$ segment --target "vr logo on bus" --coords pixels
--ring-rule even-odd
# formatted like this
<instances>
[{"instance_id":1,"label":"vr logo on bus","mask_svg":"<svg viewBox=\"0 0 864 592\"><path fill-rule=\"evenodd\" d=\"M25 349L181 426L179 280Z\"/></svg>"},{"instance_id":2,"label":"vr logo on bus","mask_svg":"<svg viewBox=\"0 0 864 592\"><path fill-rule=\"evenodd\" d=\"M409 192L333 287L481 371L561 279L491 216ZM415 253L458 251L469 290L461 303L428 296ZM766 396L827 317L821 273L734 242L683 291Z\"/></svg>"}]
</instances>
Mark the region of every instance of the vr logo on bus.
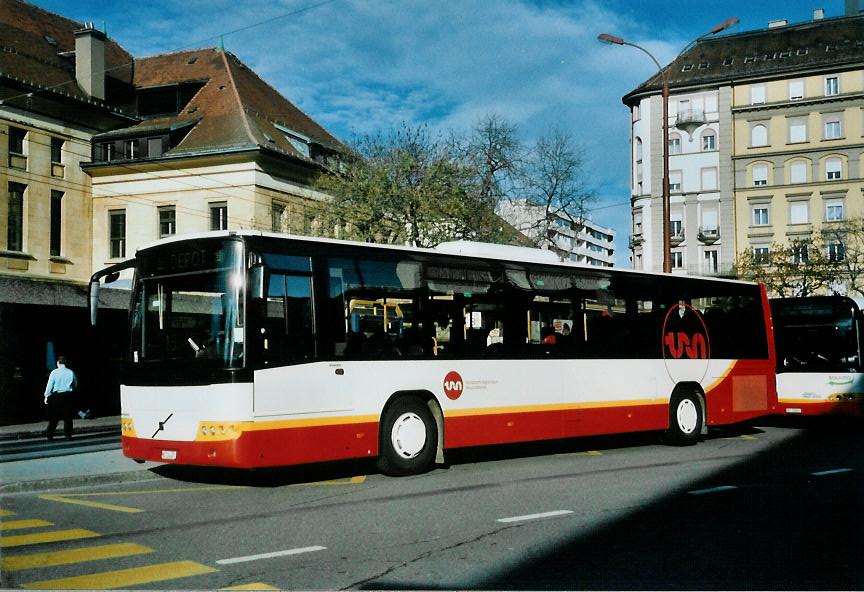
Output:
<instances>
[{"instance_id":1,"label":"vr logo on bus","mask_svg":"<svg viewBox=\"0 0 864 592\"><path fill-rule=\"evenodd\" d=\"M697 333L692 336L682 332L666 333L664 340L665 344L672 358L679 359L686 354L687 359L708 359L707 345L706 340L704 335Z\"/></svg>"},{"instance_id":2,"label":"vr logo on bus","mask_svg":"<svg viewBox=\"0 0 864 592\"><path fill-rule=\"evenodd\" d=\"M462 393L464 384L461 375L455 371L451 371L444 377L443 386L444 392L447 397L452 400L458 399Z\"/></svg>"}]
</instances>

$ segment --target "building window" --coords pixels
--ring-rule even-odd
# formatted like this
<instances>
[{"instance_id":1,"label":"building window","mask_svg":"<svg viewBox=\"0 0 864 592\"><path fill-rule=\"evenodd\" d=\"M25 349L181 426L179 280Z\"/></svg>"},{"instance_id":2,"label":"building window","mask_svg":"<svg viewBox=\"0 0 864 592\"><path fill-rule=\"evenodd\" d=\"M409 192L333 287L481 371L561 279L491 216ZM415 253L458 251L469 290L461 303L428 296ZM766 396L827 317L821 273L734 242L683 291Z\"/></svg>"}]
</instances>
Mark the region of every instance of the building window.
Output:
<instances>
[{"instance_id":1,"label":"building window","mask_svg":"<svg viewBox=\"0 0 864 592\"><path fill-rule=\"evenodd\" d=\"M95 159L102 162L110 162L116 159L114 142L105 142L97 144Z\"/></svg>"},{"instance_id":2,"label":"building window","mask_svg":"<svg viewBox=\"0 0 864 592\"><path fill-rule=\"evenodd\" d=\"M24 155L24 142L27 132L21 128L9 127L9 152L18 155Z\"/></svg>"},{"instance_id":3,"label":"building window","mask_svg":"<svg viewBox=\"0 0 864 592\"><path fill-rule=\"evenodd\" d=\"M683 221L680 219L671 219L669 223L670 233L670 237L682 237L682 239L684 235L683 228Z\"/></svg>"},{"instance_id":4,"label":"building window","mask_svg":"<svg viewBox=\"0 0 864 592\"><path fill-rule=\"evenodd\" d=\"M8 186L7 236L7 249L10 251L23 251L24 194L26 189L26 185L10 182Z\"/></svg>"},{"instance_id":5,"label":"building window","mask_svg":"<svg viewBox=\"0 0 864 592\"><path fill-rule=\"evenodd\" d=\"M680 135L672 133L669 137L669 155L682 154L682 146L681 139Z\"/></svg>"},{"instance_id":6,"label":"building window","mask_svg":"<svg viewBox=\"0 0 864 592\"><path fill-rule=\"evenodd\" d=\"M55 257L61 256L62 230L62 199L64 195L63 191L52 190L50 200L50 229L49 248L50 256Z\"/></svg>"},{"instance_id":7,"label":"building window","mask_svg":"<svg viewBox=\"0 0 864 592\"><path fill-rule=\"evenodd\" d=\"M716 150L716 136L713 130L708 130L703 133L702 138L702 151L712 151Z\"/></svg>"},{"instance_id":8,"label":"building window","mask_svg":"<svg viewBox=\"0 0 864 592\"><path fill-rule=\"evenodd\" d=\"M807 132L806 119L789 119L789 143L799 143L807 141Z\"/></svg>"},{"instance_id":9,"label":"building window","mask_svg":"<svg viewBox=\"0 0 864 592\"><path fill-rule=\"evenodd\" d=\"M704 271L708 273L717 273L719 270L719 254L717 250L705 250L704 253Z\"/></svg>"},{"instance_id":10,"label":"building window","mask_svg":"<svg viewBox=\"0 0 864 592\"><path fill-rule=\"evenodd\" d=\"M828 251L827 251L829 262L841 262L846 259L845 246L841 243L833 243L828 245Z\"/></svg>"},{"instance_id":11,"label":"building window","mask_svg":"<svg viewBox=\"0 0 864 592\"><path fill-rule=\"evenodd\" d=\"M751 104L764 104L766 100L766 92L765 85L750 85L750 92Z\"/></svg>"},{"instance_id":12,"label":"building window","mask_svg":"<svg viewBox=\"0 0 864 592\"><path fill-rule=\"evenodd\" d=\"M827 140L838 139L842 138L842 126L839 117L834 116L830 119L827 119L824 124L824 139Z\"/></svg>"},{"instance_id":13,"label":"building window","mask_svg":"<svg viewBox=\"0 0 864 592\"><path fill-rule=\"evenodd\" d=\"M770 255L770 247L754 247L752 248L754 262L760 265L767 265L769 261Z\"/></svg>"},{"instance_id":14,"label":"building window","mask_svg":"<svg viewBox=\"0 0 864 592\"><path fill-rule=\"evenodd\" d=\"M768 181L768 166L765 164L758 164L753 166L752 170L753 186L766 186Z\"/></svg>"},{"instance_id":15,"label":"building window","mask_svg":"<svg viewBox=\"0 0 864 592\"><path fill-rule=\"evenodd\" d=\"M765 226L769 225L769 210L768 206L755 206L752 211L753 213L753 226Z\"/></svg>"},{"instance_id":16,"label":"building window","mask_svg":"<svg viewBox=\"0 0 864 592\"><path fill-rule=\"evenodd\" d=\"M682 192L682 171L673 171L669 173L669 188L670 192Z\"/></svg>"},{"instance_id":17,"label":"building window","mask_svg":"<svg viewBox=\"0 0 864 592\"><path fill-rule=\"evenodd\" d=\"M176 224L176 210L175 206L167 206L158 208L159 224L159 237L164 238L170 236L175 235L177 231Z\"/></svg>"},{"instance_id":18,"label":"building window","mask_svg":"<svg viewBox=\"0 0 864 592\"><path fill-rule=\"evenodd\" d=\"M163 153L163 141L161 137L156 138L150 138L147 140L148 152L148 157L153 158L161 156Z\"/></svg>"},{"instance_id":19,"label":"building window","mask_svg":"<svg viewBox=\"0 0 864 592\"><path fill-rule=\"evenodd\" d=\"M637 163L641 163L643 159L643 143L640 137L636 137L635 159Z\"/></svg>"},{"instance_id":20,"label":"building window","mask_svg":"<svg viewBox=\"0 0 864 592\"><path fill-rule=\"evenodd\" d=\"M790 211L789 224L805 224L809 222L809 205L807 201L800 201L790 203Z\"/></svg>"},{"instance_id":21,"label":"building window","mask_svg":"<svg viewBox=\"0 0 864 592\"><path fill-rule=\"evenodd\" d=\"M123 142L124 146L124 154L127 159L132 159L139 158L140 156L138 141L136 140L127 140Z\"/></svg>"},{"instance_id":22,"label":"building window","mask_svg":"<svg viewBox=\"0 0 864 592\"><path fill-rule=\"evenodd\" d=\"M763 124L755 124L751 129L751 147L759 147L768 145L768 132L767 127Z\"/></svg>"},{"instance_id":23,"label":"building window","mask_svg":"<svg viewBox=\"0 0 864 592\"><path fill-rule=\"evenodd\" d=\"M640 118L640 109L639 105L635 105L632 110L632 121L638 121Z\"/></svg>"},{"instance_id":24,"label":"building window","mask_svg":"<svg viewBox=\"0 0 864 592\"><path fill-rule=\"evenodd\" d=\"M791 163L790 166L790 183L796 184L801 183L807 183L807 162L799 160Z\"/></svg>"},{"instance_id":25,"label":"building window","mask_svg":"<svg viewBox=\"0 0 864 592\"><path fill-rule=\"evenodd\" d=\"M840 94L839 81L839 76L830 76L825 78L825 96L835 96Z\"/></svg>"},{"instance_id":26,"label":"building window","mask_svg":"<svg viewBox=\"0 0 864 592\"><path fill-rule=\"evenodd\" d=\"M51 137L51 162L58 164L62 163L62 156L64 144L64 139Z\"/></svg>"},{"instance_id":27,"label":"building window","mask_svg":"<svg viewBox=\"0 0 864 592\"><path fill-rule=\"evenodd\" d=\"M210 230L228 230L228 215L227 217L228 208L227 203L223 202L219 203L210 203Z\"/></svg>"},{"instance_id":28,"label":"building window","mask_svg":"<svg viewBox=\"0 0 864 592\"><path fill-rule=\"evenodd\" d=\"M272 205L272 224L271 228L273 232L283 232L284 228L285 211L286 209L284 204L273 202Z\"/></svg>"},{"instance_id":29,"label":"building window","mask_svg":"<svg viewBox=\"0 0 864 592\"><path fill-rule=\"evenodd\" d=\"M799 79L789 81L789 100L800 100L804 98L804 80Z\"/></svg>"},{"instance_id":30,"label":"building window","mask_svg":"<svg viewBox=\"0 0 864 592\"><path fill-rule=\"evenodd\" d=\"M844 220L844 205L842 200L831 200L826 202L825 220L828 222L835 222Z\"/></svg>"},{"instance_id":31,"label":"building window","mask_svg":"<svg viewBox=\"0 0 864 592\"><path fill-rule=\"evenodd\" d=\"M642 235L643 231L643 215L641 211L634 213L633 218L633 233L636 237Z\"/></svg>"},{"instance_id":32,"label":"building window","mask_svg":"<svg viewBox=\"0 0 864 592\"><path fill-rule=\"evenodd\" d=\"M842 176L842 161L838 158L830 158L826 160L826 180L840 180Z\"/></svg>"},{"instance_id":33,"label":"building window","mask_svg":"<svg viewBox=\"0 0 864 592\"><path fill-rule=\"evenodd\" d=\"M110 258L121 258L126 256L126 214L125 210L114 210L109 212L109 224Z\"/></svg>"},{"instance_id":34,"label":"building window","mask_svg":"<svg viewBox=\"0 0 864 592\"><path fill-rule=\"evenodd\" d=\"M792 263L796 264L800 264L805 263L809 261L809 253L808 246L804 244L797 243L792 245Z\"/></svg>"},{"instance_id":35,"label":"building window","mask_svg":"<svg viewBox=\"0 0 864 592\"><path fill-rule=\"evenodd\" d=\"M684 263L683 252L679 251L672 251L671 254L671 261L673 269L683 269Z\"/></svg>"},{"instance_id":36,"label":"building window","mask_svg":"<svg viewBox=\"0 0 864 592\"><path fill-rule=\"evenodd\" d=\"M701 185L702 191L713 191L717 189L717 170L714 166L710 168L705 168L701 169Z\"/></svg>"}]
</instances>

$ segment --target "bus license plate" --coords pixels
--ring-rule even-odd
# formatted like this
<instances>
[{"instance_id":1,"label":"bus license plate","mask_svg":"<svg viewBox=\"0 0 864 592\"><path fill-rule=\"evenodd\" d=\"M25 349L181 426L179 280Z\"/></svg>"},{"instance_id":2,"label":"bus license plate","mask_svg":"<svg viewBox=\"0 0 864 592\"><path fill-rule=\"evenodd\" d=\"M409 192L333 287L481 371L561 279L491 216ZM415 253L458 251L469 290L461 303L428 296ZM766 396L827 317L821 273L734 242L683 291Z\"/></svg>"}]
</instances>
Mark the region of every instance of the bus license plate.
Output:
<instances>
[{"instance_id":1,"label":"bus license plate","mask_svg":"<svg viewBox=\"0 0 864 592\"><path fill-rule=\"evenodd\" d=\"M164 460L176 460L177 458L177 451L175 450L162 450L161 454L161 458Z\"/></svg>"}]
</instances>

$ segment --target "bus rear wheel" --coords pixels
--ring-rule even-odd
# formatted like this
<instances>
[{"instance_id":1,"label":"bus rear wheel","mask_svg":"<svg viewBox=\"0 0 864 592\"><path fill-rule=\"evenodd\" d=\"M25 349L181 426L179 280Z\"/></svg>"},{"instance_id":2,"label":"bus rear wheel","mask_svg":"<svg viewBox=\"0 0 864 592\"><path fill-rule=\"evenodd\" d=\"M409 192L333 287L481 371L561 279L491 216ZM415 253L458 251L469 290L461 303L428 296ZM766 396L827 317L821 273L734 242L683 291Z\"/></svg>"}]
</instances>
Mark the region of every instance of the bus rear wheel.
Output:
<instances>
[{"instance_id":1,"label":"bus rear wheel","mask_svg":"<svg viewBox=\"0 0 864 592\"><path fill-rule=\"evenodd\" d=\"M437 429L435 420L429 408L423 400L417 397L401 397L393 402L386 412L381 424L380 453L378 464L379 469L386 474L400 476L418 474L427 471L434 461L437 444Z\"/></svg>"},{"instance_id":2,"label":"bus rear wheel","mask_svg":"<svg viewBox=\"0 0 864 592\"><path fill-rule=\"evenodd\" d=\"M671 444L681 446L695 445L700 440L703 424L703 411L700 396L694 392L675 393L671 399L669 410L670 414L667 438Z\"/></svg>"}]
</instances>

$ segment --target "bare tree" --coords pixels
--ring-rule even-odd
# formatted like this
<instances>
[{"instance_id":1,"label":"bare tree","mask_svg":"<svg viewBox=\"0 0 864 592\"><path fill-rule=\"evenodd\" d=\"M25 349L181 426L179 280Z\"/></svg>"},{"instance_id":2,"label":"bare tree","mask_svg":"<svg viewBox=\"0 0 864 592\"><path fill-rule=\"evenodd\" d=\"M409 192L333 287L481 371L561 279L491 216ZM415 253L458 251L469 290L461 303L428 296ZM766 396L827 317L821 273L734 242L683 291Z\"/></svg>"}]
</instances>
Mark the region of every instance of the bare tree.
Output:
<instances>
[{"instance_id":1,"label":"bare tree","mask_svg":"<svg viewBox=\"0 0 864 592\"><path fill-rule=\"evenodd\" d=\"M823 241L828 251L829 262L834 280L845 288L846 292L850 294L855 293L864 297L864 218L856 218L848 220L828 223L824 225L821 232Z\"/></svg>"},{"instance_id":2,"label":"bare tree","mask_svg":"<svg viewBox=\"0 0 864 592\"><path fill-rule=\"evenodd\" d=\"M831 281L830 267L819 238L808 237L793 241L788 244L774 243L767 254L757 254L750 250L739 252L734 271L738 278L764 283L772 296L785 297L801 297L813 295L825 290Z\"/></svg>"}]
</instances>

